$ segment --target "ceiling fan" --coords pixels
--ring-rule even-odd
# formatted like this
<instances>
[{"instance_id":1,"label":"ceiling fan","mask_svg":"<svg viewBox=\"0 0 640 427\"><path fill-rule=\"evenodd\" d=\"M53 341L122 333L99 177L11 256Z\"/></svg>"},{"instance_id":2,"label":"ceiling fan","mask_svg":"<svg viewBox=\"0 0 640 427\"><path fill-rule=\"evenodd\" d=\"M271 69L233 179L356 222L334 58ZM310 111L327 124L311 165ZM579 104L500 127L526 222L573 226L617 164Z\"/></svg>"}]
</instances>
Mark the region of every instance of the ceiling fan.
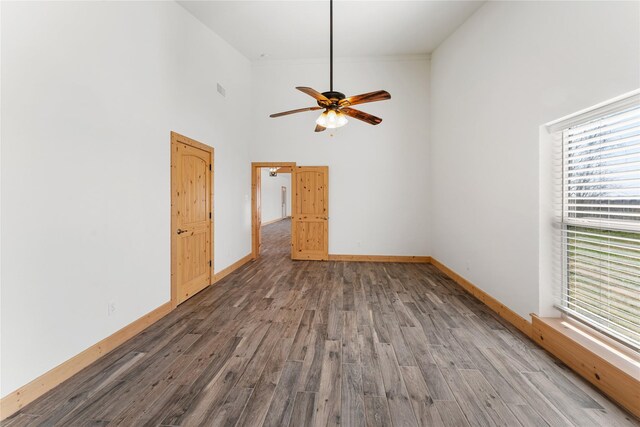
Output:
<instances>
[{"instance_id":1,"label":"ceiling fan","mask_svg":"<svg viewBox=\"0 0 640 427\"><path fill-rule=\"evenodd\" d=\"M352 117L370 124L376 125L382 122L381 118L372 115L350 107L350 106L371 102L386 100L390 99L391 95L387 91L381 90L353 96L347 98L343 93L333 90L333 0L330 0L330 90L326 92L321 93L309 87L295 87L299 90L314 98L317 102L318 106L303 108L272 114L269 116L274 118L296 113L319 110L325 110L316 121L316 125L315 132L321 132L328 128L337 128L345 125L348 121L346 116Z\"/></svg>"}]
</instances>

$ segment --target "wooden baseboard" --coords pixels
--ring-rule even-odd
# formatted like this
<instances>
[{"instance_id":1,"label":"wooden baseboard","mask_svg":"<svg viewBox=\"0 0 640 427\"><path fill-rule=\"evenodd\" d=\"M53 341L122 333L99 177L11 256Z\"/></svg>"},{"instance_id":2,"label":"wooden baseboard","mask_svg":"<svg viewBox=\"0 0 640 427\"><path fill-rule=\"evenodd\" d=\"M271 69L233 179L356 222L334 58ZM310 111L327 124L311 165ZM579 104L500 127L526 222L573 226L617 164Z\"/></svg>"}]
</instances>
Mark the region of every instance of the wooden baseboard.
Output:
<instances>
[{"instance_id":1,"label":"wooden baseboard","mask_svg":"<svg viewBox=\"0 0 640 427\"><path fill-rule=\"evenodd\" d=\"M218 282L244 265L252 260L252 254L249 254L222 270L214 276L214 283Z\"/></svg>"},{"instance_id":2,"label":"wooden baseboard","mask_svg":"<svg viewBox=\"0 0 640 427\"><path fill-rule=\"evenodd\" d=\"M172 309L171 303L167 302L106 338L66 361L32 381L6 396L0 400L0 421L13 414L29 403L33 401L72 376L142 331L169 313Z\"/></svg>"},{"instance_id":3,"label":"wooden baseboard","mask_svg":"<svg viewBox=\"0 0 640 427\"><path fill-rule=\"evenodd\" d=\"M640 379L628 374L602 356L591 351L578 341L562 333L558 326L532 315L533 324L529 322L488 294L437 260L427 256L333 255L329 255L329 260L338 261L392 262L409 263L431 263L463 288L549 352L553 354L575 371L635 415L640 417L640 408L636 405L640 398ZM167 302L154 310L27 384L0 400L0 421L5 419L98 359L108 353L169 313L172 309L171 303ZM253 259L250 253L214 276L214 283L221 280Z\"/></svg>"},{"instance_id":4,"label":"wooden baseboard","mask_svg":"<svg viewBox=\"0 0 640 427\"><path fill-rule=\"evenodd\" d=\"M173 308L171 302L168 302L92 346L1 399L0 404L0 420L7 418L29 403L36 399L125 342L168 314ZM223 270L214 276L214 284L252 260L251 253Z\"/></svg>"},{"instance_id":5,"label":"wooden baseboard","mask_svg":"<svg viewBox=\"0 0 640 427\"><path fill-rule=\"evenodd\" d=\"M333 254L329 254L328 259L331 261L340 261L363 262L384 262L407 263L431 263L431 257L427 256L402 256L380 255L351 255Z\"/></svg>"},{"instance_id":6,"label":"wooden baseboard","mask_svg":"<svg viewBox=\"0 0 640 427\"><path fill-rule=\"evenodd\" d=\"M540 318L532 314L532 338L536 343L559 359L573 370L611 398L636 416L640 418L640 369L637 365L590 340L583 335L563 324L563 319Z\"/></svg>"},{"instance_id":7,"label":"wooden baseboard","mask_svg":"<svg viewBox=\"0 0 640 427\"><path fill-rule=\"evenodd\" d=\"M431 263L437 268L453 280L468 292L486 305L504 319L518 329L527 336L531 337L531 323L522 317L493 297L480 289L464 278L437 260L432 258Z\"/></svg>"},{"instance_id":8,"label":"wooden baseboard","mask_svg":"<svg viewBox=\"0 0 640 427\"><path fill-rule=\"evenodd\" d=\"M634 365L622 360L611 361L611 357L603 356L602 352L594 352L587 339L576 333L572 334L562 329L568 329L561 326L561 319L541 319L532 313L532 324L497 300L437 260L432 258L431 263L441 271L511 324L533 340L548 352L552 354L611 398L636 416L640 417L640 370ZM628 373L634 370L639 373L634 376Z\"/></svg>"}]
</instances>

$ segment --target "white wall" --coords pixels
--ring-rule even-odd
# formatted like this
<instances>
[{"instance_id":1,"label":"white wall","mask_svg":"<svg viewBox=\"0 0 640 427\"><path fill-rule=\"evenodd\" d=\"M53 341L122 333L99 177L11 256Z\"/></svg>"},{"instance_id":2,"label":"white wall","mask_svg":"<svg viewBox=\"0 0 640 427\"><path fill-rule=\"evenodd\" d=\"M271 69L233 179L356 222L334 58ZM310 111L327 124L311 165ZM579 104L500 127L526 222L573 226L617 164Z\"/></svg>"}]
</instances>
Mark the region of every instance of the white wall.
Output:
<instances>
[{"instance_id":1,"label":"white wall","mask_svg":"<svg viewBox=\"0 0 640 427\"><path fill-rule=\"evenodd\" d=\"M322 92L329 89L329 61L268 61L255 63L253 68L254 130L251 148L252 161L295 161L299 165L329 165L329 254L430 255L430 240L428 232L429 212L425 189L428 178L428 128L429 62L423 58L338 59L334 65L334 89L343 92L348 96L383 89L391 92L392 100L361 105L357 108L383 118L381 125L373 126L353 119L344 127L332 132L314 133L315 121L320 112L309 112L273 119L268 117L270 113L317 105L312 98L296 90L295 86L310 86Z\"/></svg>"},{"instance_id":2,"label":"white wall","mask_svg":"<svg viewBox=\"0 0 640 427\"><path fill-rule=\"evenodd\" d=\"M291 174L287 173L279 174L275 177L269 176L269 168L261 168L261 219L263 224L274 220L282 218L281 187L286 187L286 216L291 216Z\"/></svg>"},{"instance_id":3,"label":"white wall","mask_svg":"<svg viewBox=\"0 0 640 427\"><path fill-rule=\"evenodd\" d=\"M250 65L247 60L173 2L2 3L2 150L1 393L2 397L169 300L169 131L175 130L215 147L215 270L219 271L250 252L250 161L294 161L301 165L330 166L330 253L434 256L524 316L539 309L539 228L539 125L640 86L640 11L637 3L489 2L436 50L431 63L421 58L336 59L334 88L350 95L381 89L391 92L392 100L359 107L385 119L377 128L354 120L336 132L313 133L316 112L270 120L269 113L313 105L313 100L293 88L301 84L328 90L328 61L266 61ZM216 93L217 81L227 87L226 99ZM107 317L107 304L116 303L116 313ZM248 105L252 105L252 116L244 115Z\"/></svg>"},{"instance_id":4,"label":"white wall","mask_svg":"<svg viewBox=\"0 0 640 427\"><path fill-rule=\"evenodd\" d=\"M527 319L529 313L547 310L539 305L539 248L542 258L548 254L539 245L539 125L640 87L640 5L636 2L488 2L439 47L432 56L431 172L429 182L432 211L432 255Z\"/></svg>"},{"instance_id":5,"label":"white wall","mask_svg":"<svg viewBox=\"0 0 640 427\"><path fill-rule=\"evenodd\" d=\"M221 270L250 252L250 176L246 109L250 102L250 63L174 2L42 2L2 2L2 165L2 218L1 395L6 395L169 300L170 294L170 135L171 129L215 147L215 270ZM216 92L217 81L226 87L226 99ZM108 302L116 303L116 312L107 317Z\"/></svg>"}]
</instances>

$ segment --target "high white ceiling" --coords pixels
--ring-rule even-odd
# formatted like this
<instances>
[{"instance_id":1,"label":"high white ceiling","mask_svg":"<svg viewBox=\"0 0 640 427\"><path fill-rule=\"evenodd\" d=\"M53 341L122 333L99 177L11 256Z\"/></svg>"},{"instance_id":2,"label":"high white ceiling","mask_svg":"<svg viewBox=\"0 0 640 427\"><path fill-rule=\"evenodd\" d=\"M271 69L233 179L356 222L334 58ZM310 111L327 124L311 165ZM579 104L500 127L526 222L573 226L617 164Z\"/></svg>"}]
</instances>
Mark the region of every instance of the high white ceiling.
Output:
<instances>
[{"instance_id":1,"label":"high white ceiling","mask_svg":"<svg viewBox=\"0 0 640 427\"><path fill-rule=\"evenodd\" d=\"M183 7L251 60L270 59L298 59L327 57L329 52L329 1L306 0L286 1L178 1ZM482 5L483 1L362 1L334 0L334 56L357 56L416 55L430 53L449 35Z\"/></svg>"}]
</instances>

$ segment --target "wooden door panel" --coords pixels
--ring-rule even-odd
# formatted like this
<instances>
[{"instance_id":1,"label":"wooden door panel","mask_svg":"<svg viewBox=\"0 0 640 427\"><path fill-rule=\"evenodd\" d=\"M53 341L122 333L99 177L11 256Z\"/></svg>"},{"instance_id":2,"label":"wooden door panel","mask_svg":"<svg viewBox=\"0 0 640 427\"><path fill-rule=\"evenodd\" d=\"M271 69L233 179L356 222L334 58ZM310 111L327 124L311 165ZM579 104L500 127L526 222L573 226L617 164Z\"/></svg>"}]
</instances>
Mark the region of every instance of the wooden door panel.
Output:
<instances>
[{"instance_id":1,"label":"wooden door panel","mask_svg":"<svg viewBox=\"0 0 640 427\"><path fill-rule=\"evenodd\" d=\"M179 304L211 284L212 280L212 172L213 152L211 148L185 137L172 133L172 300Z\"/></svg>"},{"instance_id":2,"label":"wooden door panel","mask_svg":"<svg viewBox=\"0 0 640 427\"><path fill-rule=\"evenodd\" d=\"M294 204L292 208L292 259L323 260L328 259L328 167L305 167L295 167L292 182L294 197Z\"/></svg>"},{"instance_id":3,"label":"wooden door panel","mask_svg":"<svg viewBox=\"0 0 640 427\"><path fill-rule=\"evenodd\" d=\"M299 208L298 212L300 215L325 216L326 212L325 193L325 188L324 180L326 175L324 171L319 171L311 170L309 171L300 171L296 174L298 186L298 192L296 196Z\"/></svg>"},{"instance_id":4,"label":"wooden door panel","mask_svg":"<svg viewBox=\"0 0 640 427\"><path fill-rule=\"evenodd\" d=\"M201 157L202 155L201 151L188 146L182 151L180 168L182 172L182 179L180 180L178 200L179 200L178 212L182 225L198 224L208 220L208 212L209 186L207 180L209 177L207 160Z\"/></svg>"},{"instance_id":5,"label":"wooden door panel","mask_svg":"<svg viewBox=\"0 0 640 427\"><path fill-rule=\"evenodd\" d=\"M210 231L209 227L194 227L196 228L178 236L177 251L179 255L177 268L179 288L178 297L178 303L181 303L210 284L210 266L209 261L211 260L210 251Z\"/></svg>"},{"instance_id":6,"label":"wooden door panel","mask_svg":"<svg viewBox=\"0 0 640 427\"><path fill-rule=\"evenodd\" d=\"M294 223L296 240L295 246L300 250L304 250L306 253L321 257L325 252L325 243L326 225L325 221L321 221L299 220Z\"/></svg>"}]
</instances>

